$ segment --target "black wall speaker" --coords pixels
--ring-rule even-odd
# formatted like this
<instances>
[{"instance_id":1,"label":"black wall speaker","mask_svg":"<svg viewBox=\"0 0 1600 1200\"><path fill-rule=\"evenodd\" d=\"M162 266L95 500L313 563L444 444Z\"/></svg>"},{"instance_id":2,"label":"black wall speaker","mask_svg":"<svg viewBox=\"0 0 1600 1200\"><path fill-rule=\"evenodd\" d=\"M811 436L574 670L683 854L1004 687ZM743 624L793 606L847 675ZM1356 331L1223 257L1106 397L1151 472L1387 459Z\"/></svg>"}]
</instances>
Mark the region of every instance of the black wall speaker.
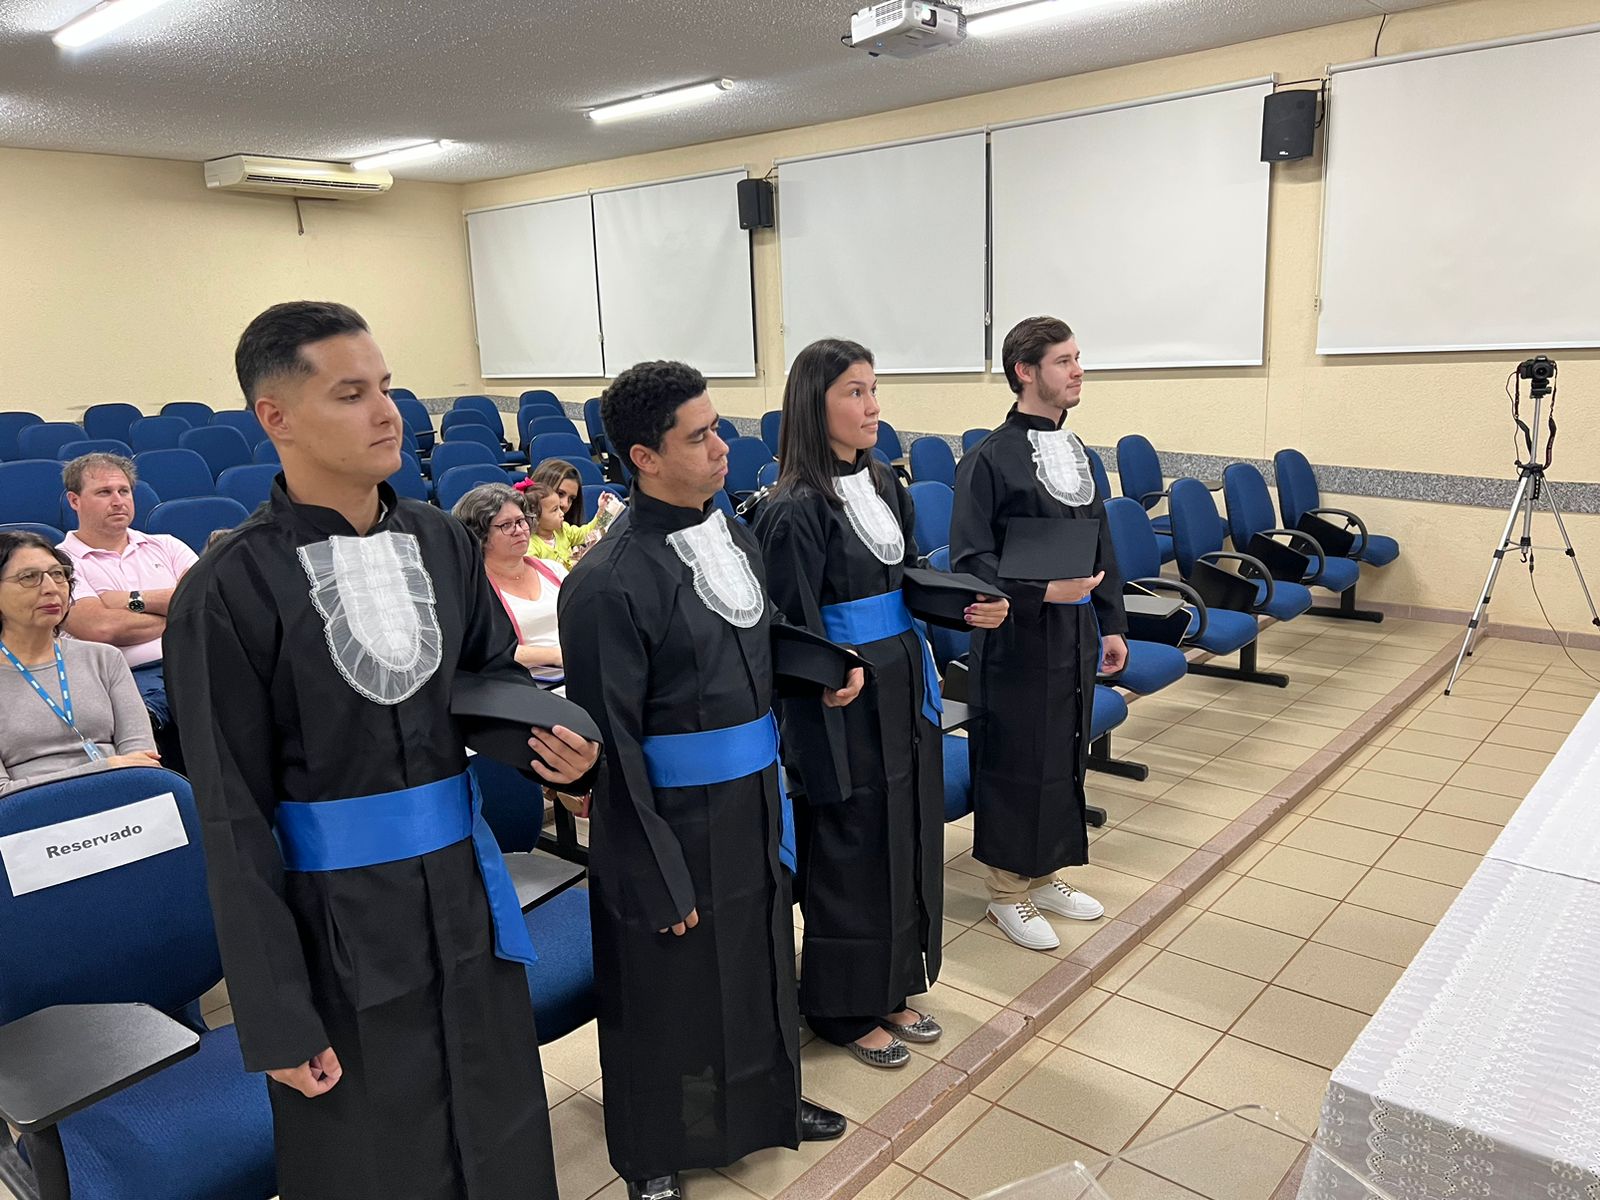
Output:
<instances>
[{"instance_id":1,"label":"black wall speaker","mask_svg":"<svg viewBox=\"0 0 1600 1200\"><path fill-rule=\"evenodd\" d=\"M1299 89L1273 92L1265 97L1263 115L1261 160L1268 163L1295 160L1311 156L1315 151L1316 115L1319 92L1315 90Z\"/></svg>"},{"instance_id":2,"label":"black wall speaker","mask_svg":"<svg viewBox=\"0 0 1600 1200\"><path fill-rule=\"evenodd\" d=\"M740 228L746 230L772 228L774 224L774 188L770 181L763 179L744 179L737 182Z\"/></svg>"}]
</instances>

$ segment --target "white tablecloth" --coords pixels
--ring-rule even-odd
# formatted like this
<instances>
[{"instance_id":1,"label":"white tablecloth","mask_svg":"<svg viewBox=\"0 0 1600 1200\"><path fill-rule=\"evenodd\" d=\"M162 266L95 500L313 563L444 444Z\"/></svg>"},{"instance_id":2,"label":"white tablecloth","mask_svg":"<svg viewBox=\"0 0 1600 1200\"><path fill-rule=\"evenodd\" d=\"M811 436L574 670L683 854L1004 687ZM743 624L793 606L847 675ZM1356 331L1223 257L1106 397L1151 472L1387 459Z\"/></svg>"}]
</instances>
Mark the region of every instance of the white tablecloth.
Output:
<instances>
[{"instance_id":1,"label":"white tablecloth","mask_svg":"<svg viewBox=\"0 0 1600 1200\"><path fill-rule=\"evenodd\" d=\"M1324 1101L1318 1141L1328 1153L1372 1181L1383 1192L1405 1200L1600 1200L1600 706L1597 699L1334 1074ZM1350 1200L1365 1195L1355 1183L1312 1158L1300 1191L1301 1200Z\"/></svg>"}]
</instances>

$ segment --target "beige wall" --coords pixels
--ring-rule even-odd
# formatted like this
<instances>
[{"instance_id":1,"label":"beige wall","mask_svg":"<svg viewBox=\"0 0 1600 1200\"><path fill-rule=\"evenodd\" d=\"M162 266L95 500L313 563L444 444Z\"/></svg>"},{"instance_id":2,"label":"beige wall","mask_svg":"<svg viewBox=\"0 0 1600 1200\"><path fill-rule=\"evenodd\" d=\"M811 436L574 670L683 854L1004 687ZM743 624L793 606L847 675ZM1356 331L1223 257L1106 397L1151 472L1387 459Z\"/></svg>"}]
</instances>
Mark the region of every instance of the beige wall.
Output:
<instances>
[{"instance_id":1,"label":"beige wall","mask_svg":"<svg viewBox=\"0 0 1600 1200\"><path fill-rule=\"evenodd\" d=\"M22 408L73 420L86 403L121 398L154 412L167 400L201 400L219 407L239 404L231 351L246 322L270 303L299 298L338 299L356 306L372 324L396 375L421 393L476 391L480 382L473 339L459 186L401 182L385 196L358 201L304 202L305 236L298 235L294 208L289 199L207 192L198 163L0 148L0 408Z\"/></svg>"},{"instance_id":2,"label":"beige wall","mask_svg":"<svg viewBox=\"0 0 1600 1200\"><path fill-rule=\"evenodd\" d=\"M1114 372L1093 375L1074 424L1090 443L1111 445L1123 432L1144 432L1160 449L1259 457L1296 444L1315 462L1456 474L1503 476L1509 474L1511 425L1502 385L1515 353L1323 358L1314 353L1322 173L1320 157L1273 168L1265 366L1251 369ZM1284 81L1314 77L1330 65L1371 56L1377 17L1221 49L848 121L465 186L466 209L741 165L760 176L779 158L1015 120L1276 73ZM1470 608L1504 516L1485 510L1353 498L1349 503L1405 542L1405 559L1363 586L1365 595L1405 603ZM1381 51L1390 54L1579 25L1600 19L1596 0L1463 0L1389 18ZM1010 400L1002 378L967 376L886 377L879 388L887 419L904 429L950 432L997 422ZM781 404L780 267L776 232L763 231L754 240L760 379L716 382L713 395L730 415L753 415ZM1564 408L1556 478L1600 479L1600 352L1559 352ZM1540 590L1558 625L1586 629L1587 619L1567 565L1549 555ZM1524 579L1502 585L1494 611L1502 620L1543 623ZM1600 518L1578 518L1569 524L1600 584ZM579 400L600 390L599 381L549 383L564 399ZM1525 146L1484 147L1513 169ZM492 381L497 392L545 383Z\"/></svg>"}]
</instances>

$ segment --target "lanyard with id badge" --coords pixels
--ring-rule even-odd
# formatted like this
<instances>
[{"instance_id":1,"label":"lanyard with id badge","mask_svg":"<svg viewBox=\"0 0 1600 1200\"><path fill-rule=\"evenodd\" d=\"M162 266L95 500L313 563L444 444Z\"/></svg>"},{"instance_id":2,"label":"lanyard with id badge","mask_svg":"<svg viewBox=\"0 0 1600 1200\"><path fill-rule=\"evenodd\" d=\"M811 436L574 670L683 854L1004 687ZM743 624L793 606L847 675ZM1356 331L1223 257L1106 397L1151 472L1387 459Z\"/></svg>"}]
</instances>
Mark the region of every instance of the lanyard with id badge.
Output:
<instances>
[{"instance_id":1,"label":"lanyard with id badge","mask_svg":"<svg viewBox=\"0 0 1600 1200\"><path fill-rule=\"evenodd\" d=\"M55 663L62 700L59 705L45 690L34 676L5 644L0 642L0 652L22 676L38 696L80 741L83 750L90 762L103 760L105 756L94 742L79 731L75 724L73 704L63 656L59 643L54 645Z\"/></svg>"}]
</instances>

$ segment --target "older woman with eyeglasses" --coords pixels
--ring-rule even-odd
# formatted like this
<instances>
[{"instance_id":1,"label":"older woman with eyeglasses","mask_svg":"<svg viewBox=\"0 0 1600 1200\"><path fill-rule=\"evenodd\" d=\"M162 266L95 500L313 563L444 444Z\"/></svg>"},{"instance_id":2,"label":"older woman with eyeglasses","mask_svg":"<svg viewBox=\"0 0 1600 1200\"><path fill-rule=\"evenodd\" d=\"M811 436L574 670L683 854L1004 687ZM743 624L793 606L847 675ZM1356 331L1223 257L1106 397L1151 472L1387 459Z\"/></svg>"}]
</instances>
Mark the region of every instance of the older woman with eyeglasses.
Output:
<instances>
[{"instance_id":1,"label":"older woman with eyeglasses","mask_svg":"<svg viewBox=\"0 0 1600 1200\"><path fill-rule=\"evenodd\" d=\"M0 795L55 778L114 767L159 765L149 718L124 656L113 646L59 636L70 606L73 570L70 558L35 533L0 531Z\"/></svg>"},{"instance_id":2,"label":"older woman with eyeglasses","mask_svg":"<svg viewBox=\"0 0 1600 1200\"><path fill-rule=\"evenodd\" d=\"M543 485L535 485L522 494L505 484L485 484L472 489L458 501L451 512L478 540L482 547L487 575L513 624L519 642L515 659L537 676L548 678L560 675L562 656L556 629L557 594L567 571L556 562L529 557L530 511L537 512L539 504L553 493Z\"/></svg>"}]
</instances>

